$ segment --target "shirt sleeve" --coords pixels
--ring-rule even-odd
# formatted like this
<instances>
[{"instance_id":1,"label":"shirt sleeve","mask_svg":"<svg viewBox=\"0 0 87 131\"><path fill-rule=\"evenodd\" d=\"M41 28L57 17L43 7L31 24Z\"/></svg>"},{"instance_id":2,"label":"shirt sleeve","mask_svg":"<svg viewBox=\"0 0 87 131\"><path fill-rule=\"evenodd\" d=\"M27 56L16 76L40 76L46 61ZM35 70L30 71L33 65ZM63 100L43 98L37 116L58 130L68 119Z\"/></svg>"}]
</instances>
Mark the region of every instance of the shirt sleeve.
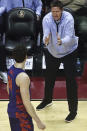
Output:
<instances>
[{"instance_id":1,"label":"shirt sleeve","mask_svg":"<svg viewBox=\"0 0 87 131\"><path fill-rule=\"evenodd\" d=\"M6 7L7 3L7 0L1 0L0 3L0 7L3 7L1 6Z\"/></svg>"},{"instance_id":2,"label":"shirt sleeve","mask_svg":"<svg viewBox=\"0 0 87 131\"><path fill-rule=\"evenodd\" d=\"M7 3L7 0L1 0L0 3L0 15L1 15L5 12Z\"/></svg>"},{"instance_id":3,"label":"shirt sleeve","mask_svg":"<svg viewBox=\"0 0 87 131\"><path fill-rule=\"evenodd\" d=\"M5 7L1 6L3 7L0 7L0 17L5 11Z\"/></svg>"},{"instance_id":4,"label":"shirt sleeve","mask_svg":"<svg viewBox=\"0 0 87 131\"><path fill-rule=\"evenodd\" d=\"M73 43L71 42L73 41L75 36L74 26L74 22L73 18L70 22L69 20L65 26L64 31L64 38L61 39L62 43L64 46L67 46Z\"/></svg>"},{"instance_id":5,"label":"shirt sleeve","mask_svg":"<svg viewBox=\"0 0 87 131\"><path fill-rule=\"evenodd\" d=\"M74 20L72 19L68 20L68 23L66 20L65 23L64 27L62 31L63 35L63 38L61 38L62 43L61 41L62 44L61 45L55 44L54 45L56 50L61 53L62 52L67 52L76 45L77 46L78 41L78 37L75 36L74 24Z\"/></svg>"},{"instance_id":6,"label":"shirt sleeve","mask_svg":"<svg viewBox=\"0 0 87 131\"><path fill-rule=\"evenodd\" d=\"M50 29L49 25L48 20L44 18L42 22L43 30L43 42L45 42L45 37L49 37L48 36L50 33Z\"/></svg>"},{"instance_id":7,"label":"shirt sleeve","mask_svg":"<svg viewBox=\"0 0 87 131\"><path fill-rule=\"evenodd\" d=\"M36 10L36 14L40 16L41 15L42 5L42 1L40 0L34 0L34 2Z\"/></svg>"}]
</instances>

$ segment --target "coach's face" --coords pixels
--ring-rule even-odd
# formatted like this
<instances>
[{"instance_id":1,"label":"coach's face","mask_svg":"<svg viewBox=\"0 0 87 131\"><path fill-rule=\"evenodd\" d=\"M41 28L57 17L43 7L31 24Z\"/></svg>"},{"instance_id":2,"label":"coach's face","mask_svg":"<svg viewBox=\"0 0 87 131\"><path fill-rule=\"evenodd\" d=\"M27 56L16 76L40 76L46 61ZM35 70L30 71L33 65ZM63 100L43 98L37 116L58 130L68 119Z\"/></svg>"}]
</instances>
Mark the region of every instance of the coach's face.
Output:
<instances>
[{"instance_id":1,"label":"coach's face","mask_svg":"<svg viewBox=\"0 0 87 131\"><path fill-rule=\"evenodd\" d=\"M52 7L51 9L52 15L54 19L55 20L59 20L61 18L62 12L63 10L58 7Z\"/></svg>"}]
</instances>

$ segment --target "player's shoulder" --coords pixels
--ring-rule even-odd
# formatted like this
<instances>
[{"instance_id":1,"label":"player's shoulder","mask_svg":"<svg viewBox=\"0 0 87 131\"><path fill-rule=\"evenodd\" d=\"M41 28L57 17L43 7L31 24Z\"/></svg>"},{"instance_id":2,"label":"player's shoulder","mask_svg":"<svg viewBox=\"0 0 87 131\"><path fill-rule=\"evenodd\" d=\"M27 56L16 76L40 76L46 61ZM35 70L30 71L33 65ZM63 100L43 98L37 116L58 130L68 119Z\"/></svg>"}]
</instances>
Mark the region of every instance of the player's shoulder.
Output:
<instances>
[{"instance_id":1,"label":"player's shoulder","mask_svg":"<svg viewBox=\"0 0 87 131\"><path fill-rule=\"evenodd\" d=\"M27 73L26 72L22 72L18 74L17 79L25 81L25 80L29 80L29 77Z\"/></svg>"}]
</instances>

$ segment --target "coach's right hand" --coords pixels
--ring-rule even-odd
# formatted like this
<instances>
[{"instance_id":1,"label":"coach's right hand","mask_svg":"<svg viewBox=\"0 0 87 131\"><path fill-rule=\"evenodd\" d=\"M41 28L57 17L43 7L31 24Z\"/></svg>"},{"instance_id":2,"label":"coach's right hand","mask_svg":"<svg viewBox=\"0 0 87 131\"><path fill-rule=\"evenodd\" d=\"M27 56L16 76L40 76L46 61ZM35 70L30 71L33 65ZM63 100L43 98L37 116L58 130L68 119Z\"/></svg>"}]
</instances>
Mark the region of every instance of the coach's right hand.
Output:
<instances>
[{"instance_id":1,"label":"coach's right hand","mask_svg":"<svg viewBox=\"0 0 87 131\"><path fill-rule=\"evenodd\" d=\"M46 37L45 38L45 45L47 46L49 44L50 36L52 34L50 34Z\"/></svg>"}]
</instances>

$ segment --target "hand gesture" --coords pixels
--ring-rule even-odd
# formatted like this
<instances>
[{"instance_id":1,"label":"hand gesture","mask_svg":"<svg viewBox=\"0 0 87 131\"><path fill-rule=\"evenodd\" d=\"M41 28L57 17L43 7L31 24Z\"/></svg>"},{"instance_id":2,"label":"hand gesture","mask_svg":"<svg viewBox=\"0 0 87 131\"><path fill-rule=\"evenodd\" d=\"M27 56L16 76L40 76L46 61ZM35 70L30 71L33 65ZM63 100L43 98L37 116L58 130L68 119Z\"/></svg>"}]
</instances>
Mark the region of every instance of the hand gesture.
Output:
<instances>
[{"instance_id":1,"label":"hand gesture","mask_svg":"<svg viewBox=\"0 0 87 131\"><path fill-rule=\"evenodd\" d=\"M45 38L45 45L48 45L49 43L50 38L50 34L46 37Z\"/></svg>"},{"instance_id":2,"label":"hand gesture","mask_svg":"<svg viewBox=\"0 0 87 131\"><path fill-rule=\"evenodd\" d=\"M61 39L58 34L57 32L57 44L60 45L62 44Z\"/></svg>"}]
</instances>

